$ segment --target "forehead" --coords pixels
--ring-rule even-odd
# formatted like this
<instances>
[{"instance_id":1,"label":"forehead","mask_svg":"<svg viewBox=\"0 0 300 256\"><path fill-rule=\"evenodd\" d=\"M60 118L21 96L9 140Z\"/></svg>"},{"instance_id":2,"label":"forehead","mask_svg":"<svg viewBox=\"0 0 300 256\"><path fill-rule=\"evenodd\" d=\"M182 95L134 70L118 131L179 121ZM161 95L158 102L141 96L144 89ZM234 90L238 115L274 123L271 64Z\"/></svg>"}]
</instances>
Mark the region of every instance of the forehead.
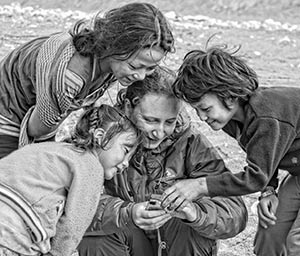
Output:
<instances>
[{"instance_id":1,"label":"forehead","mask_svg":"<svg viewBox=\"0 0 300 256\"><path fill-rule=\"evenodd\" d=\"M131 144L133 145L137 140L137 135L133 128L127 131L124 131L120 133L116 136L116 140L114 140L118 143L123 144L127 144L131 145Z\"/></svg>"},{"instance_id":2,"label":"forehead","mask_svg":"<svg viewBox=\"0 0 300 256\"><path fill-rule=\"evenodd\" d=\"M162 59L164 56L164 51L159 47L153 47L149 48L146 48L139 50L132 55L128 60L129 64L131 62L143 66L147 67L148 66L154 66L158 64Z\"/></svg>"},{"instance_id":3,"label":"forehead","mask_svg":"<svg viewBox=\"0 0 300 256\"><path fill-rule=\"evenodd\" d=\"M141 113L145 115L148 115L154 117L162 117L168 119L168 118L172 118L177 116L180 108L179 100L178 100L174 97L170 97L164 94L148 93L141 100L138 106Z\"/></svg>"},{"instance_id":4,"label":"forehead","mask_svg":"<svg viewBox=\"0 0 300 256\"><path fill-rule=\"evenodd\" d=\"M190 104L193 106L191 107L197 108L206 107L210 105L217 104L215 103L220 103L220 101L218 97L217 96L217 95L211 93L207 93L205 94L201 97L197 103Z\"/></svg>"}]
</instances>

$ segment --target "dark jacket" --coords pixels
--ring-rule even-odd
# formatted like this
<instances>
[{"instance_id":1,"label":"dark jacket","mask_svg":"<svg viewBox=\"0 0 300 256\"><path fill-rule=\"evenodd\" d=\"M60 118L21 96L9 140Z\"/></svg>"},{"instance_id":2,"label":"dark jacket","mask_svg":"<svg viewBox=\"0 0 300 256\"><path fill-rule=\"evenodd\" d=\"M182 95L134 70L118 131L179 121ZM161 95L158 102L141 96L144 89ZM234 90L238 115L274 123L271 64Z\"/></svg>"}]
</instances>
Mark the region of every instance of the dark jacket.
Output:
<instances>
[{"instance_id":1,"label":"dark jacket","mask_svg":"<svg viewBox=\"0 0 300 256\"><path fill-rule=\"evenodd\" d=\"M300 88L276 87L259 88L256 93L252 95L249 101L244 107L245 117L244 123L239 123L236 121L232 120L222 129L237 140L247 155L247 165L242 172L234 174L228 172L214 177L207 178L208 191L210 196L220 195L224 196L243 195L263 190L268 185L275 187L277 186L277 173L279 168L288 171L290 174L298 176L300 172Z\"/></svg>"},{"instance_id":2,"label":"dark jacket","mask_svg":"<svg viewBox=\"0 0 300 256\"><path fill-rule=\"evenodd\" d=\"M116 175L115 179L106 183L106 191L110 196L104 196L100 202L98 212L90 229L86 235L101 235L113 233L124 227L137 228L132 222L131 209L133 202L140 202L147 201L150 197L152 193L160 194L177 180L215 175L228 171L226 168L222 159L216 150L210 143L205 136L195 129L182 125L178 125L175 132L171 137L161 144L159 148L150 151L144 150L139 150L132 159L129 168L120 175ZM200 219L193 223L184 222L193 228L205 237L213 239L228 238L236 235L245 228L247 220L247 211L243 201L240 197L223 198L219 197L213 198L203 198L196 201L196 207L199 212Z\"/></svg>"}]
</instances>

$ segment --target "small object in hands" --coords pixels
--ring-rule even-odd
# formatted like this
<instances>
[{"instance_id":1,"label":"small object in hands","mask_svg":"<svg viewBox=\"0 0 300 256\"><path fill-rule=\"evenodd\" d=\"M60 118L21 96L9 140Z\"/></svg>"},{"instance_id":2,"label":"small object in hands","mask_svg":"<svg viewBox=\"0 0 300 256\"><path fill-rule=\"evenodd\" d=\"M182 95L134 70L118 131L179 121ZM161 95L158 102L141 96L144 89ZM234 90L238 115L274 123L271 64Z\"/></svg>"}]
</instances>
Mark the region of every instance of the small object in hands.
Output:
<instances>
[{"instance_id":1,"label":"small object in hands","mask_svg":"<svg viewBox=\"0 0 300 256\"><path fill-rule=\"evenodd\" d=\"M163 210L162 206L161 205L161 195L156 194L152 194L150 200L149 199L148 203L146 207L146 210Z\"/></svg>"},{"instance_id":2,"label":"small object in hands","mask_svg":"<svg viewBox=\"0 0 300 256\"><path fill-rule=\"evenodd\" d=\"M167 205L169 206L163 208L161 205L161 195L159 194L152 194L150 199L146 208L148 210L163 210L167 213L171 213L175 211L174 210L170 210L170 205Z\"/></svg>"}]
</instances>

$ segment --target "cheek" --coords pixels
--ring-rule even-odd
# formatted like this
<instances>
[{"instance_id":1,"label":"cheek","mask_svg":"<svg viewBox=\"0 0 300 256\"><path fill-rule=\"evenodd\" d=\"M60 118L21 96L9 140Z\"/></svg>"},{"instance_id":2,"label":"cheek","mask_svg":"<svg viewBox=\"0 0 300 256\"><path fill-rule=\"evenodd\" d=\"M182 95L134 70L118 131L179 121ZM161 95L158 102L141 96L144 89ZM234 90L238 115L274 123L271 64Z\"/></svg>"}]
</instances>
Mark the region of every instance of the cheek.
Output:
<instances>
[{"instance_id":1,"label":"cheek","mask_svg":"<svg viewBox=\"0 0 300 256\"><path fill-rule=\"evenodd\" d=\"M165 128L165 132L168 136L172 134L174 132L175 128L175 124L171 126L168 126Z\"/></svg>"},{"instance_id":2,"label":"cheek","mask_svg":"<svg viewBox=\"0 0 300 256\"><path fill-rule=\"evenodd\" d=\"M146 133L150 132L152 129L151 125L146 124L146 123L139 119L134 120L136 121L136 125L138 129Z\"/></svg>"}]
</instances>

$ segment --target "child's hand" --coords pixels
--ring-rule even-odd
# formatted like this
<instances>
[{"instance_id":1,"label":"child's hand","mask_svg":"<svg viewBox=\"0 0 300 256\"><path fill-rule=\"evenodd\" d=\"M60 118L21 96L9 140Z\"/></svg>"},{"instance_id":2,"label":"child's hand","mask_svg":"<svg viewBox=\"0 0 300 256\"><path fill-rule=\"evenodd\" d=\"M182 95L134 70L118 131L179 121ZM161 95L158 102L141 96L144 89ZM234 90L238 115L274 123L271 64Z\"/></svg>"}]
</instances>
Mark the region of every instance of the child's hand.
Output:
<instances>
[{"instance_id":1,"label":"child's hand","mask_svg":"<svg viewBox=\"0 0 300 256\"><path fill-rule=\"evenodd\" d=\"M177 182L169 188L165 190L162 196L163 206L164 207L170 204L179 197L186 199L191 201L203 196L208 195L206 180L205 178L196 178L194 179L189 179L181 180Z\"/></svg>"},{"instance_id":2,"label":"child's hand","mask_svg":"<svg viewBox=\"0 0 300 256\"><path fill-rule=\"evenodd\" d=\"M136 203L133 207L132 210L132 214L133 222L140 228L146 230L153 230L158 228L165 224L166 222L172 218L172 216L168 213L166 213L163 209L159 210L147 210L148 202L144 202L140 203Z\"/></svg>"},{"instance_id":3,"label":"child's hand","mask_svg":"<svg viewBox=\"0 0 300 256\"><path fill-rule=\"evenodd\" d=\"M259 224L264 228L268 228L268 226L273 225L275 224L277 219L275 215L278 205L278 199L276 195L271 195L266 197L265 197L260 200L258 205L257 207L259 220Z\"/></svg>"}]
</instances>

